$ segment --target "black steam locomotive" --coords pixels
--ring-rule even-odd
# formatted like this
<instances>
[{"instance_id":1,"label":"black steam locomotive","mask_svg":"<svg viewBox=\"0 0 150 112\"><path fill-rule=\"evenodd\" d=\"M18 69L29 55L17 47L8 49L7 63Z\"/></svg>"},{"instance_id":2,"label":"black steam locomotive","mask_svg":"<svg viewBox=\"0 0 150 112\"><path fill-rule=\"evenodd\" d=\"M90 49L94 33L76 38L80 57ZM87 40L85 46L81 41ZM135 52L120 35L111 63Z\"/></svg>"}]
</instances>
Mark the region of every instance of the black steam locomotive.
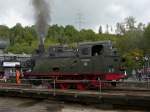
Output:
<instances>
[{"instance_id":1,"label":"black steam locomotive","mask_svg":"<svg viewBox=\"0 0 150 112\"><path fill-rule=\"evenodd\" d=\"M58 45L49 47L48 52L42 52L44 47L39 47L42 49L37 50L37 53L33 55L32 60L33 60L31 65L35 65L31 67L33 68L31 72L25 72L23 76L27 79L37 78L35 79L50 79L55 80L58 88L64 89L75 88L79 90L82 90L92 88L96 88L100 86L99 80L101 80L101 85L106 85L102 82L109 81L118 81L126 77L127 76L123 73L124 71L122 64L125 61L119 57L116 47L114 49L111 41L100 41L98 42L89 42L79 43L77 47L77 48L72 49L66 46L62 46ZM117 84L113 82L111 85L115 85ZM51 82L49 85L53 85Z\"/></svg>"}]
</instances>

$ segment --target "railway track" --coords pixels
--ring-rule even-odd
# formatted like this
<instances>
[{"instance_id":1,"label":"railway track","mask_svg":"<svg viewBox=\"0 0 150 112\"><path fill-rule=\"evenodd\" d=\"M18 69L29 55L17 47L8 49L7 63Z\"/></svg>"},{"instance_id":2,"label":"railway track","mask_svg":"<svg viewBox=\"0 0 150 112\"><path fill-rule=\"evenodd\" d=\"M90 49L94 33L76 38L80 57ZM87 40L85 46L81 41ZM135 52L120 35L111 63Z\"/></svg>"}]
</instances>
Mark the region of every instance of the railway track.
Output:
<instances>
[{"instance_id":1,"label":"railway track","mask_svg":"<svg viewBox=\"0 0 150 112\"><path fill-rule=\"evenodd\" d=\"M8 97L8 96L13 97L23 97L27 98L44 99L56 100L60 101L76 103L85 104L90 104L95 105L93 104L100 105L107 104L114 105L118 105L122 107L128 106L133 107L147 108L150 109L149 104L150 106L150 89L140 88L120 88L118 87L114 88L110 88L94 91L96 90L88 90L84 91L74 90L70 90L52 89L48 89L36 87L31 85L32 86L26 85L19 85L7 84L7 87L5 86L2 87L3 84L0 84L0 95Z\"/></svg>"},{"instance_id":2,"label":"railway track","mask_svg":"<svg viewBox=\"0 0 150 112\"><path fill-rule=\"evenodd\" d=\"M0 83L0 88L8 88L6 87L15 88L32 88L32 85L30 84L23 84L9 83Z\"/></svg>"},{"instance_id":3,"label":"railway track","mask_svg":"<svg viewBox=\"0 0 150 112\"><path fill-rule=\"evenodd\" d=\"M150 92L150 89L148 88L141 88L135 87L137 88L133 87L135 88L131 87L126 88L128 87L116 87L114 88L110 88L102 89L102 91L121 91L119 92L123 91L121 92L125 91L136 92Z\"/></svg>"},{"instance_id":4,"label":"railway track","mask_svg":"<svg viewBox=\"0 0 150 112\"><path fill-rule=\"evenodd\" d=\"M150 88L145 88L131 87L123 87L119 86L117 87L112 87L104 88L100 88L97 90L92 90L89 91L95 92L105 92L110 91L119 92L123 92L127 91L130 92L128 91L133 92L150 92ZM6 87L11 88L17 88L26 89L27 88L31 89L35 89L38 90L36 89L51 90L55 90L53 89L47 89L44 87L34 86L31 84L23 84L9 83L0 83L0 88L8 88ZM77 91L83 92L83 90L82 91L81 90L69 89L67 90L70 91ZM60 89L54 89L57 90L62 90ZM84 91L88 91L90 90L84 90ZM63 89L62 91L64 91Z\"/></svg>"},{"instance_id":5,"label":"railway track","mask_svg":"<svg viewBox=\"0 0 150 112\"><path fill-rule=\"evenodd\" d=\"M30 92L40 93L44 92L58 94L62 94L60 93L65 94L65 93L68 94L74 94L74 96L79 95L86 95L84 96L91 95L96 95L96 96L108 94L109 96L109 94L114 95L122 94L123 95L130 95L128 94L135 96L135 95L142 94L148 96L150 95L150 89L142 88L120 88L120 87L103 89L99 90L87 90L83 91L70 89L69 90L53 89L47 89L40 87L41 88L33 86L29 84L19 84L21 85L10 83L6 84L4 83L0 83L0 89L7 90L23 91Z\"/></svg>"}]
</instances>

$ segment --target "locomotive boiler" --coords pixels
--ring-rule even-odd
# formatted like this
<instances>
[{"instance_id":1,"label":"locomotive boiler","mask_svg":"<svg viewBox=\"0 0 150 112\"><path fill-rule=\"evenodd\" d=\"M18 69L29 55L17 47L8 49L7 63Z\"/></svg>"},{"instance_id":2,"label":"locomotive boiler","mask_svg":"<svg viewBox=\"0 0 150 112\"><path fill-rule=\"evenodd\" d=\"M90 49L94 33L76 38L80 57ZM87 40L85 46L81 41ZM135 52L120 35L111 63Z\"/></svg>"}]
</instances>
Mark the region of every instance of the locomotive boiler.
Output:
<instances>
[{"instance_id":1,"label":"locomotive boiler","mask_svg":"<svg viewBox=\"0 0 150 112\"><path fill-rule=\"evenodd\" d=\"M79 43L77 47L78 48L72 48L72 49L66 46L64 46L58 45L49 47L48 51L46 52L39 52L42 50L37 50L37 53L33 55L32 59L34 64L33 68L31 72L25 72L23 76L27 79L50 79L55 80L56 87L62 89L67 89L72 88L80 90L82 90L94 88L98 88L100 85L105 87L111 84L106 82L109 81L114 81L110 83L112 84L110 85L116 86L116 81L120 81L118 80L123 79L127 76L124 73L124 69L122 69L122 65L123 61L118 54L117 49L113 47L112 42L110 41L100 41L96 42L87 42ZM49 86L53 88L53 82L49 82Z\"/></svg>"}]
</instances>

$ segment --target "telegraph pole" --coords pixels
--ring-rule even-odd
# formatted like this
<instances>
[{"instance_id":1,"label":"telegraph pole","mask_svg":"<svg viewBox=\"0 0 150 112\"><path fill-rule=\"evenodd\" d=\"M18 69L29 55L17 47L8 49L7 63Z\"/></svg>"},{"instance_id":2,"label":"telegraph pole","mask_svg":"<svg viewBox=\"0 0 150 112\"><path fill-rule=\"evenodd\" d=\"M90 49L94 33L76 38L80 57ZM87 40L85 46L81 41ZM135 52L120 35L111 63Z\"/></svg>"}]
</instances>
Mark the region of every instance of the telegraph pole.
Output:
<instances>
[{"instance_id":1,"label":"telegraph pole","mask_svg":"<svg viewBox=\"0 0 150 112\"><path fill-rule=\"evenodd\" d=\"M83 14L79 11L77 14L77 21L76 22L79 30L81 30L83 28L84 20Z\"/></svg>"}]
</instances>

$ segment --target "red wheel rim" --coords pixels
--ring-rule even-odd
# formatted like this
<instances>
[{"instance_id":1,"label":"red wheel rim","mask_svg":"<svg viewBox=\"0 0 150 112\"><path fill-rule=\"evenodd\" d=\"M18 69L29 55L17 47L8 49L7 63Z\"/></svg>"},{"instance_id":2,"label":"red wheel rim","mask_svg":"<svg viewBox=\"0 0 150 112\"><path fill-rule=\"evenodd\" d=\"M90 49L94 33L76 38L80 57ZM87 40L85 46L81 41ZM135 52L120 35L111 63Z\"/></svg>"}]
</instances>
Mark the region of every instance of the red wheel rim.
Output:
<instances>
[{"instance_id":1,"label":"red wheel rim","mask_svg":"<svg viewBox=\"0 0 150 112\"><path fill-rule=\"evenodd\" d=\"M85 85L81 83L80 83L75 86L77 86L77 90L81 90L80 91L86 90L86 85Z\"/></svg>"},{"instance_id":2,"label":"red wheel rim","mask_svg":"<svg viewBox=\"0 0 150 112\"><path fill-rule=\"evenodd\" d=\"M67 84L60 84L60 89L65 90L69 89L69 85Z\"/></svg>"}]
</instances>

